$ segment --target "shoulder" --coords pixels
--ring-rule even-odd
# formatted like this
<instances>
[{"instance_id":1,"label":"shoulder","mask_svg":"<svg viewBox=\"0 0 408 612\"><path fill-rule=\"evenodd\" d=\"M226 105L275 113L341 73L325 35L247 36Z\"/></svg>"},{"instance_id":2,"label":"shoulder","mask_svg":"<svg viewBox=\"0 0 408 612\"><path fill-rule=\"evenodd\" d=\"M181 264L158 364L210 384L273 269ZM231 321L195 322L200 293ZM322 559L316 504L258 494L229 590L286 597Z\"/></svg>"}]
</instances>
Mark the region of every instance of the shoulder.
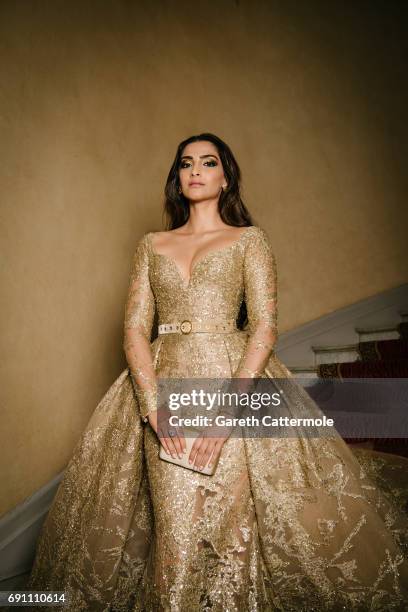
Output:
<instances>
[{"instance_id":1,"label":"shoulder","mask_svg":"<svg viewBox=\"0 0 408 612\"><path fill-rule=\"evenodd\" d=\"M173 241L175 236L181 234L175 230L166 230L164 231L148 232L144 237L146 243L153 251L157 248L161 248L165 246Z\"/></svg>"},{"instance_id":2,"label":"shoulder","mask_svg":"<svg viewBox=\"0 0 408 612\"><path fill-rule=\"evenodd\" d=\"M163 236L170 233L170 232L163 231L155 232L151 231L153 232L148 232L142 235L142 236L137 243L137 246L150 246L157 241L160 241Z\"/></svg>"},{"instance_id":3,"label":"shoulder","mask_svg":"<svg viewBox=\"0 0 408 612\"><path fill-rule=\"evenodd\" d=\"M255 242L266 243L270 244L268 233L264 229L259 226L254 225L252 226L248 226L247 230L244 233L244 238L246 238L247 243L252 244Z\"/></svg>"},{"instance_id":4,"label":"shoulder","mask_svg":"<svg viewBox=\"0 0 408 612\"><path fill-rule=\"evenodd\" d=\"M136 243L136 248L138 249L144 247L146 247L150 240L150 236L151 232L150 232L143 234Z\"/></svg>"},{"instance_id":5,"label":"shoulder","mask_svg":"<svg viewBox=\"0 0 408 612\"><path fill-rule=\"evenodd\" d=\"M174 231L170 230L168 231L161 231L153 232L153 231L145 233L138 241L136 247L136 252L141 253L154 254L157 248L161 248L167 244L172 238Z\"/></svg>"},{"instance_id":6,"label":"shoulder","mask_svg":"<svg viewBox=\"0 0 408 612\"><path fill-rule=\"evenodd\" d=\"M246 232L244 243L244 262L252 268L258 265L268 265L276 268L276 258L272 244L268 234L266 230L258 226L250 226Z\"/></svg>"},{"instance_id":7,"label":"shoulder","mask_svg":"<svg viewBox=\"0 0 408 612\"><path fill-rule=\"evenodd\" d=\"M260 226L252 225L250 226L248 226L247 231L249 234L256 235L266 235L266 231L262 228Z\"/></svg>"},{"instance_id":8,"label":"shoulder","mask_svg":"<svg viewBox=\"0 0 408 612\"><path fill-rule=\"evenodd\" d=\"M133 253L133 258L136 259L147 256L151 248L151 236L152 232L147 232L140 237L136 242Z\"/></svg>"}]
</instances>

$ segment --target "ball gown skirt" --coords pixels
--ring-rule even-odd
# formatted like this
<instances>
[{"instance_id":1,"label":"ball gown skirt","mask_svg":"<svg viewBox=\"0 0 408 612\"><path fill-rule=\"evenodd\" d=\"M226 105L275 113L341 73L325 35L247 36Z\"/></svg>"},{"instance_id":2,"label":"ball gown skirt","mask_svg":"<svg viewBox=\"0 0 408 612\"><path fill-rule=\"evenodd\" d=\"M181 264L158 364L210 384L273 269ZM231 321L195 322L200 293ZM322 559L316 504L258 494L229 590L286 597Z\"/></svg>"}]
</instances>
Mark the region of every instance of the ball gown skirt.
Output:
<instances>
[{"instance_id":1,"label":"ball gown skirt","mask_svg":"<svg viewBox=\"0 0 408 612\"><path fill-rule=\"evenodd\" d=\"M29 583L30 589L64 591L70 599L64 610L114 611L224 612L267 611L408 610L408 517L406 512L408 459L360 449L353 452L337 433L325 438L286 438L227 438L213 477L159 459L159 441L146 417L155 407L155 386L159 378L224 378L241 376L289 380L291 392L286 399L287 415L323 416L321 410L272 350L277 338L277 284L276 263L268 236L259 226L249 226L228 246L207 253L195 265L187 283L174 260L153 250L151 232L141 237L134 255L125 312L124 346L128 364L99 403L73 453L42 530ZM236 319L243 298L247 305L249 328L225 333L164 334L149 342L155 310L161 323Z\"/></svg>"}]
</instances>

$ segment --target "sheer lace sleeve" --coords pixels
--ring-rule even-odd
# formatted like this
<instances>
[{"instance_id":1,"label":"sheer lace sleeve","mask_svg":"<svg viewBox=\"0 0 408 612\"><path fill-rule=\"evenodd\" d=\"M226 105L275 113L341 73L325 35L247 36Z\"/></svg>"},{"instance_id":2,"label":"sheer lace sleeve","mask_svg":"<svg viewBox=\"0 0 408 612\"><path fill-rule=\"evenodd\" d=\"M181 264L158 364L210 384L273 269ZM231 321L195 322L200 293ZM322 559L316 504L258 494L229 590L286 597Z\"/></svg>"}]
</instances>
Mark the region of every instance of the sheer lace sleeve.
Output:
<instances>
[{"instance_id":1,"label":"sheer lace sleeve","mask_svg":"<svg viewBox=\"0 0 408 612\"><path fill-rule=\"evenodd\" d=\"M249 335L246 347L237 369L233 375L234 378L253 378L262 376L266 365L273 351L278 336L277 329L277 268L275 259L268 236L263 229L256 227L256 231L246 246L244 264L244 283L245 299L249 324Z\"/></svg>"},{"instance_id":2,"label":"sheer lace sleeve","mask_svg":"<svg viewBox=\"0 0 408 612\"><path fill-rule=\"evenodd\" d=\"M124 337L123 346L134 388L138 400L140 417L147 422L147 414L157 409L157 382L150 344L152 328L155 310L155 302L149 279L148 238L146 234L139 242L133 257L124 320Z\"/></svg>"}]
</instances>

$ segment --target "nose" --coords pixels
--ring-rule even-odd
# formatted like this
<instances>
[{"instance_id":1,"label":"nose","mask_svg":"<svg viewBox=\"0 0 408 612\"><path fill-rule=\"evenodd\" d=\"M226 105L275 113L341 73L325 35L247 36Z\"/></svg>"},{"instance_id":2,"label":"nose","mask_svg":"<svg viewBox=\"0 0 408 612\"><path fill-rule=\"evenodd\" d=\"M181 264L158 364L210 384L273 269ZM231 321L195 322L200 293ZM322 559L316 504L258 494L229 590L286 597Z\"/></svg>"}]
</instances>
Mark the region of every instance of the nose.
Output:
<instances>
[{"instance_id":1,"label":"nose","mask_svg":"<svg viewBox=\"0 0 408 612\"><path fill-rule=\"evenodd\" d=\"M192 166L191 167L191 174L192 176L199 175L199 168L198 163L200 162L193 162Z\"/></svg>"}]
</instances>

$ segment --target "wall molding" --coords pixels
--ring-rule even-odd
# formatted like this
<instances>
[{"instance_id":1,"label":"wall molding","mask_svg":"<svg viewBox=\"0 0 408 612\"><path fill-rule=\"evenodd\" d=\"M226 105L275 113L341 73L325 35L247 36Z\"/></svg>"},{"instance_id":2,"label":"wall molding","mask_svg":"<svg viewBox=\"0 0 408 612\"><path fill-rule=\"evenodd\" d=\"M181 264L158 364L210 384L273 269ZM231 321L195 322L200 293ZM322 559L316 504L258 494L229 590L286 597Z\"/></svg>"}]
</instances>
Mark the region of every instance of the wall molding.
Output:
<instances>
[{"instance_id":1,"label":"wall molding","mask_svg":"<svg viewBox=\"0 0 408 612\"><path fill-rule=\"evenodd\" d=\"M0 580L4 580L26 572L30 570L34 556L36 542L42 526L64 472L60 472L59 474L14 509L0 518Z\"/></svg>"}]
</instances>

